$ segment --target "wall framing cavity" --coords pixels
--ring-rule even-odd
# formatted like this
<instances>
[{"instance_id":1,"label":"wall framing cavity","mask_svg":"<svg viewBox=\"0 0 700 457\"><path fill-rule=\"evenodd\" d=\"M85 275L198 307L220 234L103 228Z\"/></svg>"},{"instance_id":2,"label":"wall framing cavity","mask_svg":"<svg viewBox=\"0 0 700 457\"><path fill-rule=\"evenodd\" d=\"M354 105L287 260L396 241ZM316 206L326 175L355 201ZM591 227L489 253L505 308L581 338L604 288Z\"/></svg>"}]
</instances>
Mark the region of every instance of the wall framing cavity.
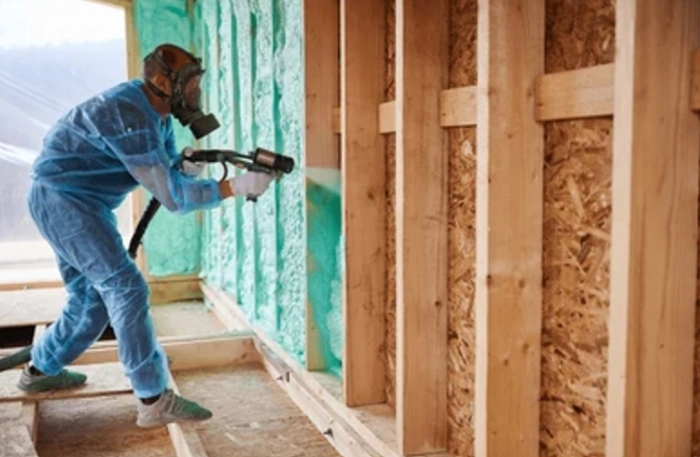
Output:
<instances>
[{"instance_id":1,"label":"wall framing cavity","mask_svg":"<svg viewBox=\"0 0 700 457\"><path fill-rule=\"evenodd\" d=\"M696 0L514 0L506 3L483 0L157 0L112 1L128 10L130 74L135 77L140 57L162 39L192 48L204 59L206 106L224 126L199 144L248 152L260 146L292 156L299 166L255 204L230 200L216 210L176 219L162 211L147 237L140 265L160 300L199 295L230 329L249 329L268 372L344 456L525 457L687 455L700 453L700 315L698 307L698 207L700 199L700 5ZM149 196L138 193L140 212ZM222 170L212 165L208 175L218 177ZM191 141L179 131L180 148Z\"/></svg>"}]
</instances>

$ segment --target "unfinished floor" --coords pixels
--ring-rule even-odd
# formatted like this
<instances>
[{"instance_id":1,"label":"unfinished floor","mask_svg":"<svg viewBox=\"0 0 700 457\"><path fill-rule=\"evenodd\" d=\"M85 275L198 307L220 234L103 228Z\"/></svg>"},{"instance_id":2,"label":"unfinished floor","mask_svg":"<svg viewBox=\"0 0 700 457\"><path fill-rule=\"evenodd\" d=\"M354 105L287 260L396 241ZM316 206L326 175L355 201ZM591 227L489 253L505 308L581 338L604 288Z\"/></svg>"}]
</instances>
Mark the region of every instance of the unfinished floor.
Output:
<instances>
[{"instance_id":1,"label":"unfinished floor","mask_svg":"<svg viewBox=\"0 0 700 457\"><path fill-rule=\"evenodd\" d=\"M176 354L173 358L175 383L182 394L210 408L215 413L211 420L200 424L182 427L181 433L200 443L203 454L194 449L191 455L256 457L338 456L336 452L326 439L277 384L260 361L237 357L241 362L202 368L178 370L176 364L183 360ZM171 433L166 427L144 430L135 427L136 410L133 396L122 388L110 393L108 389L94 397L47 399L39 401L35 415L36 447L31 446L31 424L27 424L27 411L33 403L8 401L7 396L0 399L0 429L4 429L0 457L58 456L65 457L136 455L144 457L178 456ZM224 337L231 334L214 313L201 302L182 302L152 307L158 336L163 341L185 344L192 339ZM0 335L8 333L9 329L48 324L59 313L64 297L62 290L0 292ZM98 342L104 351L113 350L113 341ZM10 382L19 371L2 375L3 384ZM207 356L193 352L195 358L205 367ZM0 392L12 391L13 386L2 385ZM123 384L124 379L114 380L114 385ZM3 348L0 354L8 353L11 348ZM114 359L105 358L106 364Z\"/></svg>"}]
</instances>

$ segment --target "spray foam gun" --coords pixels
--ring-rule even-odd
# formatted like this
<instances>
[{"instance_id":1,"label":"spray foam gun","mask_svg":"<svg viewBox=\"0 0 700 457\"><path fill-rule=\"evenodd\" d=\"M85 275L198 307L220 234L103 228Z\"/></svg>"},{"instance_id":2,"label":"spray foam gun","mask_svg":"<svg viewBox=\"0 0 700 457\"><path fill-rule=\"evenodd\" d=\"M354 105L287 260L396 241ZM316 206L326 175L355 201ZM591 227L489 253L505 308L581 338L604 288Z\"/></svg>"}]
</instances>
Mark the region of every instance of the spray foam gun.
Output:
<instances>
[{"instance_id":1,"label":"spray foam gun","mask_svg":"<svg viewBox=\"0 0 700 457\"><path fill-rule=\"evenodd\" d=\"M278 154L262 148L258 148L248 155L231 150L219 149L207 149L197 150L189 156L181 156L181 160L185 160L193 162L219 163L223 166L224 174L220 181L226 180L228 173L228 164L251 171L269 173L278 181L283 173L288 174L293 171L295 164L293 157ZM132 259L136 258L137 251L148 225L160 207L160 203L154 196L150 201L136 228L129 246L129 254ZM255 202L257 198L248 196L247 200Z\"/></svg>"},{"instance_id":2,"label":"spray foam gun","mask_svg":"<svg viewBox=\"0 0 700 457\"><path fill-rule=\"evenodd\" d=\"M283 174L288 174L293 171L295 163L293 158L272 152L264 149L258 148L250 154L244 154L231 150L213 149L196 151L189 157L182 156L182 160L188 160L194 162L221 163L224 170L222 181L228 177L228 164L251 171L269 173L278 181ZM134 260L139 246L147 228L160 206L160 202L153 196L138 224L129 246L129 254ZM0 359L0 372L10 369L30 361L32 344L15 353ZM256 201L256 197L246 197L250 201Z\"/></svg>"},{"instance_id":3,"label":"spray foam gun","mask_svg":"<svg viewBox=\"0 0 700 457\"><path fill-rule=\"evenodd\" d=\"M230 150L213 149L203 150L198 150L184 160L196 162L221 163L224 170L224 174L220 181L226 180L228 174L227 163L240 168L244 168L250 171L262 172L271 174L275 179L279 180L282 174L288 174L292 172L295 164L293 158L272 152L262 148L258 148L250 154L243 154ZM248 197L247 200L255 201L255 197Z\"/></svg>"}]
</instances>

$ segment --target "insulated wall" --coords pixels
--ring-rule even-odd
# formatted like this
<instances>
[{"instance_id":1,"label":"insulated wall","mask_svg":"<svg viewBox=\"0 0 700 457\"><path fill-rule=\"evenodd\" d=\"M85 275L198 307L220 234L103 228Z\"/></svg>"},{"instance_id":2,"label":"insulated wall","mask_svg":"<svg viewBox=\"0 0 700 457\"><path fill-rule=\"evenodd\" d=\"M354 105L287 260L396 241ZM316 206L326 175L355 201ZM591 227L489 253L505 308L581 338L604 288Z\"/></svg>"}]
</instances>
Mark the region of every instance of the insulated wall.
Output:
<instances>
[{"instance_id":1,"label":"insulated wall","mask_svg":"<svg viewBox=\"0 0 700 457\"><path fill-rule=\"evenodd\" d=\"M143 240L143 245L148 273L153 276L162 276L188 274L195 274L200 270L201 229L198 221L199 215L196 211L185 215L174 215L162 207L150 223ZM139 46L140 61L158 45L167 42L189 49L191 40L191 25L185 1L179 0L162 0L154 1L134 0L134 20ZM194 138L188 129L181 127L176 121L173 122L176 138L176 145L179 150L189 145L194 145ZM146 193L143 208L145 208L150 195Z\"/></svg>"},{"instance_id":2,"label":"insulated wall","mask_svg":"<svg viewBox=\"0 0 700 457\"><path fill-rule=\"evenodd\" d=\"M307 293L306 193L304 165L304 114L303 29L301 0L231 1L202 0L195 3L193 13L195 49L203 58L207 71L204 86L207 108L219 118L222 127L203 141L202 147L231 148L247 153L259 147L294 157L297 169L271 186L268 192L254 203L239 199L227 201L220 208L203 214L202 278L214 287L235 298L252 323L278 341L285 350L302 362L306 359ZM221 176L221 166L212 166L210 171L215 178ZM332 243L328 255L335 259L336 244ZM322 314L318 319L322 326L325 318Z\"/></svg>"}]
</instances>

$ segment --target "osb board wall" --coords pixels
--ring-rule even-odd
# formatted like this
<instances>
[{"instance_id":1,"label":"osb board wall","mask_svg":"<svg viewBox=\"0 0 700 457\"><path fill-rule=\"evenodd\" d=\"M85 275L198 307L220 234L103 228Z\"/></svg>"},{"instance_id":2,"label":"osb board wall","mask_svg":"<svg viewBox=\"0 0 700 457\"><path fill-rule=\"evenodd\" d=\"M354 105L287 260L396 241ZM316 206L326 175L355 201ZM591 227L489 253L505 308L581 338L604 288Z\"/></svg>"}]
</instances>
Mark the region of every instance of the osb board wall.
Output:
<instances>
[{"instance_id":1,"label":"osb board wall","mask_svg":"<svg viewBox=\"0 0 700 457\"><path fill-rule=\"evenodd\" d=\"M577 456L604 455L608 293L608 272L609 264L612 118L604 118L546 123L545 130L544 304L543 309L541 451L542 456L566 455ZM474 127L449 130L450 190L449 244L450 248L449 286L450 290L448 373L449 405L449 450L453 456L473 456L474 310L474 249L476 142ZM614 62L614 0L546 0L546 72L555 72ZM451 0L450 17L450 88L476 84L476 50L477 0ZM386 135L388 216L387 231L387 376L386 391L389 405L395 406L395 219L395 135ZM386 100L395 100L395 0L387 3Z\"/></svg>"},{"instance_id":2,"label":"osb board wall","mask_svg":"<svg viewBox=\"0 0 700 457\"><path fill-rule=\"evenodd\" d=\"M605 439L605 402L607 375L610 231L611 222L612 117L583 120L550 122L545 125L544 214L544 267L541 411L541 456L585 456L604 455ZM546 0L546 72L570 70L613 62L615 42L615 0Z\"/></svg>"},{"instance_id":3,"label":"osb board wall","mask_svg":"<svg viewBox=\"0 0 700 457\"><path fill-rule=\"evenodd\" d=\"M451 454L460 457L471 457L474 453L473 436L474 374L475 344L474 308L475 283L475 230L476 128L452 128L448 130L449 160L449 232L448 245L449 249L448 368L448 448ZM451 88L475 85L477 81L476 56L477 16L477 0L451 0L450 5L450 55L449 84Z\"/></svg>"}]
</instances>

